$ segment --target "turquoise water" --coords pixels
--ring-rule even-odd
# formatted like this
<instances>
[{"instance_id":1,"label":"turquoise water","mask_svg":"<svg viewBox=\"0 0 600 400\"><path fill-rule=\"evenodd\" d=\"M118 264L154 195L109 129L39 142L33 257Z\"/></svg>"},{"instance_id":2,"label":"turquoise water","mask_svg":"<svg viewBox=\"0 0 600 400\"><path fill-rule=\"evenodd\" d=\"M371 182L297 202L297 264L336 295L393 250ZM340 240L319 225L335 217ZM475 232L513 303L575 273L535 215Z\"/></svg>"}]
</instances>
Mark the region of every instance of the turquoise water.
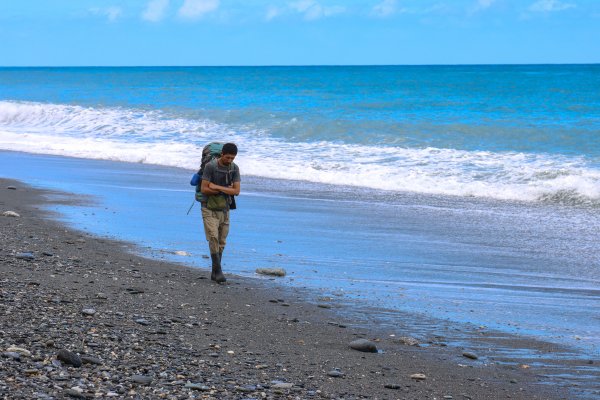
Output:
<instances>
[{"instance_id":1,"label":"turquoise water","mask_svg":"<svg viewBox=\"0 0 600 400\"><path fill-rule=\"evenodd\" d=\"M114 68L0 68L0 151L0 176L14 177L41 186L95 196L98 203L88 209L61 210L71 224L93 232L132 241L164 255L181 249L193 255L182 261L204 268L205 246L196 216L185 216L193 197L187 180L199 163L201 149L209 140L235 141L241 150L236 160L244 178L225 264L227 271L251 275L256 267L283 266L289 271L285 283L349 297L367 305L408 312L460 324L469 323L571 347L578 353L568 357L597 358L600 341L600 241L600 65L546 66Z\"/></svg>"},{"instance_id":2,"label":"turquoise water","mask_svg":"<svg viewBox=\"0 0 600 400\"><path fill-rule=\"evenodd\" d=\"M597 205L600 201L600 65L542 66L236 67L175 68L0 68L0 146L4 149L195 168L199 149L209 140L224 139L237 141L241 149L240 160L247 175L420 193ZM278 168L267 167L263 160L270 159Z\"/></svg>"}]
</instances>

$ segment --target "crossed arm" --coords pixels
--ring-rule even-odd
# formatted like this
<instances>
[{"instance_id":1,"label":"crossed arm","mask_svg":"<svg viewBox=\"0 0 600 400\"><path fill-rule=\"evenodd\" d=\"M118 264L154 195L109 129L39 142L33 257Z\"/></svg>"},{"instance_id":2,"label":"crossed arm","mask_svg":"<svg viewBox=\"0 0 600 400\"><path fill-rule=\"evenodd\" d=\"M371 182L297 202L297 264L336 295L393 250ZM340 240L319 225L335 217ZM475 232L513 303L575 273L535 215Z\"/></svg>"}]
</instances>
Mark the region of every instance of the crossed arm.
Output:
<instances>
[{"instance_id":1,"label":"crossed arm","mask_svg":"<svg viewBox=\"0 0 600 400\"><path fill-rule=\"evenodd\" d=\"M239 195L240 191L240 182L234 182L230 187L220 186L206 180L201 180L201 192L206 195L216 195L222 193L229 195Z\"/></svg>"}]
</instances>

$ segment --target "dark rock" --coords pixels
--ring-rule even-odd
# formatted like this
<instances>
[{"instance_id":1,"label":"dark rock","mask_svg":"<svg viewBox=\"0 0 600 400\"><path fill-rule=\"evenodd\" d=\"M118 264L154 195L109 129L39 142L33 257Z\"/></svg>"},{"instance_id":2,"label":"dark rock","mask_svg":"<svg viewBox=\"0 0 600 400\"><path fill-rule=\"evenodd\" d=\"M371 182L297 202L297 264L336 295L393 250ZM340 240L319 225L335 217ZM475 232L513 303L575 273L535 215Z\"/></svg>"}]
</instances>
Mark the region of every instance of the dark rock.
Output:
<instances>
[{"instance_id":1,"label":"dark rock","mask_svg":"<svg viewBox=\"0 0 600 400\"><path fill-rule=\"evenodd\" d=\"M131 381L138 384L143 385L148 385L153 381L153 377L145 375L134 375L131 377Z\"/></svg>"},{"instance_id":2,"label":"dark rock","mask_svg":"<svg viewBox=\"0 0 600 400\"><path fill-rule=\"evenodd\" d=\"M470 352L463 352L463 356L470 359L477 360L478 358L479 357L475 354Z\"/></svg>"},{"instance_id":3,"label":"dark rock","mask_svg":"<svg viewBox=\"0 0 600 400\"><path fill-rule=\"evenodd\" d=\"M398 384L385 384L384 387L388 389L390 389L397 390L401 388L402 387Z\"/></svg>"},{"instance_id":4,"label":"dark rock","mask_svg":"<svg viewBox=\"0 0 600 400\"><path fill-rule=\"evenodd\" d=\"M41 253L45 256L51 257L55 255L54 254L50 252L45 251Z\"/></svg>"},{"instance_id":5,"label":"dark rock","mask_svg":"<svg viewBox=\"0 0 600 400\"><path fill-rule=\"evenodd\" d=\"M378 350L375 344L375 343L365 339L359 339L355 340L350 343L350 347L355 350L365 352L369 352L376 353Z\"/></svg>"},{"instance_id":6,"label":"dark rock","mask_svg":"<svg viewBox=\"0 0 600 400\"><path fill-rule=\"evenodd\" d=\"M135 288L131 287L129 288L127 288L126 291L131 294L141 294L145 292L144 289L139 288Z\"/></svg>"},{"instance_id":7,"label":"dark rock","mask_svg":"<svg viewBox=\"0 0 600 400\"><path fill-rule=\"evenodd\" d=\"M7 186L6 189L11 190L16 190L18 189L14 186Z\"/></svg>"},{"instance_id":8,"label":"dark rock","mask_svg":"<svg viewBox=\"0 0 600 400\"><path fill-rule=\"evenodd\" d=\"M81 366L82 365L82 361L80 357L80 356L65 349L62 349L57 352L56 358L66 364L72 365L72 366L77 368Z\"/></svg>"}]
</instances>

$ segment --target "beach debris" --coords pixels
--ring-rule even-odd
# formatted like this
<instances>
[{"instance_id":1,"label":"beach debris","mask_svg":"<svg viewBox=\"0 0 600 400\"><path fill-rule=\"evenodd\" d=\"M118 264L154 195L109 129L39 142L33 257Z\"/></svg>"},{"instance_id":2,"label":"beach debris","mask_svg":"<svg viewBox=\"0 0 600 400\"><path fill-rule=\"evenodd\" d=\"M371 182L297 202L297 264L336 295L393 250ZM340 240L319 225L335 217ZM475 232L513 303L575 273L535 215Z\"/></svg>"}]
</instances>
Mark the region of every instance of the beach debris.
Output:
<instances>
[{"instance_id":1,"label":"beach debris","mask_svg":"<svg viewBox=\"0 0 600 400\"><path fill-rule=\"evenodd\" d=\"M179 250L181 251L175 251L174 254L180 256L190 256L190 253L186 252L187 251L183 251Z\"/></svg>"},{"instance_id":2,"label":"beach debris","mask_svg":"<svg viewBox=\"0 0 600 400\"><path fill-rule=\"evenodd\" d=\"M479 357L475 354L471 352L463 352L462 355L467 358L474 360L477 360L478 358Z\"/></svg>"},{"instance_id":3,"label":"beach debris","mask_svg":"<svg viewBox=\"0 0 600 400\"><path fill-rule=\"evenodd\" d=\"M349 344L352 349L363 352L369 352L376 353L378 350L376 344L366 339L358 339L353 341Z\"/></svg>"},{"instance_id":4,"label":"beach debris","mask_svg":"<svg viewBox=\"0 0 600 400\"><path fill-rule=\"evenodd\" d=\"M410 378L416 380L423 380L427 379L426 375L422 373L417 373L410 375Z\"/></svg>"},{"instance_id":5,"label":"beach debris","mask_svg":"<svg viewBox=\"0 0 600 400\"><path fill-rule=\"evenodd\" d=\"M16 253L15 258L19 259L28 260L28 261L36 259L35 258L35 256L30 252L18 252L20 253Z\"/></svg>"},{"instance_id":6,"label":"beach debris","mask_svg":"<svg viewBox=\"0 0 600 400\"><path fill-rule=\"evenodd\" d=\"M257 268L255 272L258 274L263 275L275 276L279 277L283 277L286 275L286 271L282 268Z\"/></svg>"},{"instance_id":7,"label":"beach debris","mask_svg":"<svg viewBox=\"0 0 600 400\"><path fill-rule=\"evenodd\" d=\"M63 363L71 365L76 368L81 367L82 363L80 356L76 354L65 349L60 349L62 350L59 350L56 356L57 360L62 361Z\"/></svg>"},{"instance_id":8,"label":"beach debris","mask_svg":"<svg viewBox=\"0 0 600 400\"><path fill-rule=\"evenodd\" d=\"M3 216L8 217L20 217L20 214L16 213L18 212L10 211L6 211L2 213Z\"/></svg>"}]
</instances>

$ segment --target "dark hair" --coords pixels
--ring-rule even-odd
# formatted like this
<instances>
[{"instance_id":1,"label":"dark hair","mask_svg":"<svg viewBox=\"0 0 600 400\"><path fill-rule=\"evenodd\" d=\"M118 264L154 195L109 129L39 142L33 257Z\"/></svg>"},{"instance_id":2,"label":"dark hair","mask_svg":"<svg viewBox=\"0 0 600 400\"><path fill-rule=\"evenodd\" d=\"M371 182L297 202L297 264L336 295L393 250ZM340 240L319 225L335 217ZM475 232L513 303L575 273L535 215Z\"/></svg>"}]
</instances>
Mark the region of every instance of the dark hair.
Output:
<instances>
[{"instance_id":1,"label":"dark hair","mask_svg":"<svg viewBox=\"0 0 600 400\"><path fill-rule=\"evenodd\" d=\"M223 145L222 150L222 155L229 154L233 155L237 155L238 150L237 146L233 143L227 143Z\"/></svg>"}]
</instances>

